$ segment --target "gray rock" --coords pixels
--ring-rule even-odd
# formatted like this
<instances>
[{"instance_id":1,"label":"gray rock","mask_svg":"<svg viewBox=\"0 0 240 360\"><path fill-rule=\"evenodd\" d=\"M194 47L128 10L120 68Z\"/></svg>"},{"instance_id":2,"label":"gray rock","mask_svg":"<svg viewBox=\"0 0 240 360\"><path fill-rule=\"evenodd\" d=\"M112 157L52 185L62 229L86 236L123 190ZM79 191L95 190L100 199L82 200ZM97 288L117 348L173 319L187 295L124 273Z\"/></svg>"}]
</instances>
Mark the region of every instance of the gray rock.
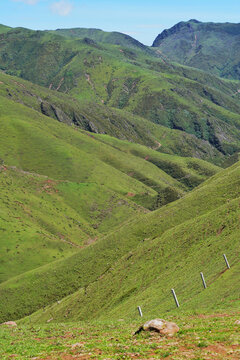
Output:
<instances>
[{"instance_id":1,"label":"gray rock","mask_svg":"<svg viewBox=\"0 0 240 360\"><path fill-rule=\"evenodd\" d=\"M153 331L158 333L162 335L165 335L172 336L179 331L179 328L175 323L166 321L167 320L159 319L156 319L148 321L138 329L135 333L136 334L140 333L142 331Z\"/></svg>"}]
</instances>

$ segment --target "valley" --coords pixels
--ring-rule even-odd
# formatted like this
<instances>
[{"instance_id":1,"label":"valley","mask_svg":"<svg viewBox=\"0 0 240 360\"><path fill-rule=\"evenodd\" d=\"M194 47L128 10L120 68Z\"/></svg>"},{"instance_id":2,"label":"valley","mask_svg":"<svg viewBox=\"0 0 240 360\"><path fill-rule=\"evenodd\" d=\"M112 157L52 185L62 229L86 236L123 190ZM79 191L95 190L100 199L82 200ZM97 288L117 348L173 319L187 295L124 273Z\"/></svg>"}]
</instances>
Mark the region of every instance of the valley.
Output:
<instances>
[{"instance_id":1,"label":"valley","mask_svg":"<svg viewBox=\"0 0 240 360\"><path fill-rule=\"evenodd\" d=\"M219 71L222 59L216 51L217 66L206 66L202 50L209 62L213 60L213 50L205 32L211 31L211 41L221 48L225 43L218 43L219 32L238 37L238 24L222 25L191 20L179 24L159 35L151 48L121 32L106 32L98 29L76 28L39 31L0 25L0 223L1 245L0 268L0 323L15 321L16 326L0 325L0 336L4 340L0 352L2 359L131 359L239 359L239 278L240 158L240 84L234 59L230 58L227 69ZM132 335L144 321L160 317L176 322L181 329L172 339L149 333ZM177 309L170 289L175 289L180 305ZM200 273L204 273L207 289L202 286ZM226 268L223 253L228 257L230 269ZM138 315L137 306L142 308L143 318Z\"/></svg>"}]
</instances>

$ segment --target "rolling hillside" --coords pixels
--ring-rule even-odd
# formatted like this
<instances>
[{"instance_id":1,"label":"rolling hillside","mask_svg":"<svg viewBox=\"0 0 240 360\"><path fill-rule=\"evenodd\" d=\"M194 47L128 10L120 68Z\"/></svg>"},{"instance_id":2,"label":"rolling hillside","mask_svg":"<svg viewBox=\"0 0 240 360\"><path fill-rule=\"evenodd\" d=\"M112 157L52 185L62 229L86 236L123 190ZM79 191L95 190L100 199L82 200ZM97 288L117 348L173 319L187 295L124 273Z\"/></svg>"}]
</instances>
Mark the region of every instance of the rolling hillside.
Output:
<instances>
[{"instance_id":1,"label":"rolling hillside","mask_svg":"<svg viewBox=\"0 0 240 360\"><path fill-rule=\"evenodd\" d=\"M157 208L180 197L217 172L219 168L202 160L164 154L147 147L103 135L89 133L70 123L64 123L53 117L43 115L41 111L42 96L60 106L64 104L63 95L36 86L9 76L1 74L0 95L0 129L2 136L0 151L1 171L0 175L1 197L1 231L3 251L0 262L0 282L27 271L69 255L99 239L133 217ZM56 114L63 116L63 112L58 108ZM70 101L67 106L67 110L72 105ZM73 99L69 98L74 105Z\"/></svg>"},{"instance_id":2,"label":"rolling hillside","mask_svg":"<svg viewBox=\"0 0 240 360\"><path fill-rule=\"evenodd\" d=\"M68 38L73 38L82 39L87 38L97 42L115 45L119 45L128 48L136 49L140 49L144 52L153 56L155 55L151 48L149 48L130 36L119 32L107 32L99 29L79 28L73 28L71 29L57 29L56 32L58 34L64 36Z\"/></svg>"},{"instance_id":3,"label":"rolling hillside","mask_svg":"<svg viewBox=\"0 0 240 360\"><path fill-rule=\"evenodd\" d=\"M75 183L67 181L53 180L47 177L17 169L16 167L9 167L2 165L0 171L0 185L1 193L0 197L1 209L0 229L1 239L0 283L12 277L56 260L64 258L95 241L108 231L113 230L129 218L135 217L138 212L143 213L144 209L103 186L95 183Z\"/></svg>"},{"instance_id":4,"label":"rolling hillside","mask_svg":"<svg viewBox=\"0 0 240 360\"><path fill-rule=\"evenodd\" d=\"M176 312L170 289L175 288L183 313L235 309L239 306L238 278L240 174L240 127L239 82L220 78L204 71L169 62L159 49L150 49L128 36L118 33L108 33L95 29L60 29L56 31L39 31L1 26L0 31L0 164L0 230L2 250L0 261L0 321L19 320L24 324L52 321L101 320L125 318L134 319L136 315L136 306L141 305L147 317ZM204 271L208 287L204 291L199 274ZM232 269L226 270L222 254L227 254ZM192 20L191 26L200 26L198 22Z\"/></svg>"},{"instance_id":5,"label":"rolling hillside","mask_svg":"<svg viewBox=\"0 0 240 360\"><path fill-rule=\"evenodd\" d=\"M238 286L235 277L238 271L237 255L239 250L237 235L239 231L239 162L232 167L219 173L183 198L165 206L158 210L131 220L115 232L108 235L86 249L81 250L73 256L13 278L0 285L2 297L1 319L20 318L31 313L44 306L55 303L48 311L44 310L35 316L37 320L46 320L50 313L57 320L86 319L100 316L104 308L107 315L135 317L136 305L141 303L150 317L174 309L174 303L170 295L171 286L175 288L185 309L197 309L217 307L222 308L237 305L239 296ZM204 293L199 278L200 270L205 273L209 288ZM232 269L226 274L222 253L227 253ZM204 304L198 302L209 293L215 294ZM228 280L223 290L220 285L226 276ZM62 301L60 305L56 302L71 294L71 296ZM191 301L188 300L191 291Z\"/></svg>"},{"instance_id":6,"label":"rolling hillside","mask_svg":"<svg viewBox=\"0 0 240 360\"><path fill-rule=\"evenodd\" d=\"M224 160L224 155L207 142L187 133L177 130L167 128L161 125L150 122L146 119L132 114L121 109L116 109L91 101L78 101L72 97L63 93L47 89L15 77L0 73L0 94L17 103L20 103L37 111L45 115L67 124L93 133L106 134L128 141L141 144L157 150L164 153L201 158L209 161L213 163L222 163Z\"/></svg>"},{"instance_id":7,"label":"rolling hillside","mask_svg":"<svg viewBox=\"0 0 240 360\"><path fill-rule=\"evenodd\" d=\"M18 28L1 35L0 53L1 65L1 70L11 75L15 75L59 92L66 93L85 106L96 117L93 103L107 106L107 110L102 111L108 119L107 111L118 119L119 109L125 111L120 115L122 125L124 118L136 115L146 120L144 127L148 123L158 124L168 129L179 130L183 134L193 135L204 143L213 147L220 153L215 163L221 164L221 157L227 157L235 153L239 150L240 127L238 82L224 81L199 71L168 63L160 54L160 58L147 53L141 47L132 49L128 47L128 40L125 46L100 42L87 38L82 38L61 36L58 32L41 32ZM119 138L119 131L111 125L111 130L107 128L106 125L89 126L95 132L101 131L118 133ZM211 156L207 145L205 159L208 160ZM144 133L143 129L138 131L138 138ZM186 155L185 147L182 152L178 155ZM85 122L81 118L75 122ZM155 135L155 126L151 133ZM143 138L144 143L148 145Z\"/></svg>"}]
</instances>

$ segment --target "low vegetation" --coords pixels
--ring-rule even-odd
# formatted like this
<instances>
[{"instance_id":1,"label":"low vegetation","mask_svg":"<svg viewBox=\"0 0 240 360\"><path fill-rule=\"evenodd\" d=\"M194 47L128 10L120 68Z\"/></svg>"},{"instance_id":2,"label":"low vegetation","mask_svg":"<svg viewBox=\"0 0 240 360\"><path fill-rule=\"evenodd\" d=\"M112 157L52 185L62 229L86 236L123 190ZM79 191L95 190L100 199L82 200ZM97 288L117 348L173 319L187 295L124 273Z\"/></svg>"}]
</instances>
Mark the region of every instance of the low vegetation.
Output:
<instances>
[{"instance_id":1,"label":"low vegetation","mask_svg":"<svg viewBox=\"0 0 240 360\"><path fill-rule=\"evenodd\" d=\"M0 145L0 231L1 239L0 278L0 322L17 321L17 326L0 325L1 346L0 351L1 359L137 359L238 359L240 354L239 341L239 272L240 164L239 160L240 130L239 82L221 79L203 71L169 62L159 49L147 47L127 35L92 29L59 29L55 31L36 31L20 28L13 29L0 25L0 130L2 135ZM177 323L181 330L171 339L150 333L133 334L142 323L153 318L163 318ZM202 27L195 20L179 25L162 37L166 40L180 30ZM176 291L180 307L176 308L171 289ZM204 274L207 287L203 287L200 272ZM231 268L226 266L223 254L227 256ZM143 318L139 317L137 306L142 308Z\"/></svg>"},{"instance_id":2,"label":"low vegetation","mask_svg":"<svg viewBox=\"0 0 240 360\"><path fill-rule=\"evenodd\" d=\"M180 327L180 332L172 338L168 337L161 337L157 334L146 333L133 336L133 334L142 322L140 318L130 323L121 319L113 322L91 322L87 324L79 322L60 324L30 325L21 326L14 328L0 327L2 343L0 355L3 360L10 359L13 354L17 359L66 359L71 360L77 357L85 359L165 359L177 360L194 359L204 360L213 359L223 360L238 359L240 354L239 341L239 325L234 324L239 317L239 312L234 313L215 313L211 315L188 316L183 315L170 316Z\"/></svg>"}]
</instances>

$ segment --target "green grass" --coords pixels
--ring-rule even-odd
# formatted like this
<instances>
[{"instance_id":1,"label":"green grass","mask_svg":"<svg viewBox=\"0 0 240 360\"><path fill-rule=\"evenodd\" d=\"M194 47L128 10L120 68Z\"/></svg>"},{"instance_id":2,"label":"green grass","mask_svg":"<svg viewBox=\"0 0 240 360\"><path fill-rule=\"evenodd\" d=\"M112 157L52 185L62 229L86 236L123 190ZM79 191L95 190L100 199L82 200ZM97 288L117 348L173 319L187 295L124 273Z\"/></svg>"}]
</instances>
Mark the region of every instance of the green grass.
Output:
<instances>
[{"instance_id":1,"label":"green grass","mask_svg":"<svg viewBox=\"0 0 240 360\"><path fill-rule=\"evenodd\" d=\"M0 228L1 240L0 281L5 281L12 277L56 260L64 258L95 241L108 232L113 230L128 219L145 210L103 186L92 183L75 183L67 181L58 181L36 174L27 173L19 169L2 166L0 170L1 208Z\"/></svg>"},{"instance_id":2,"label":"green grass","mask_svg":"<svg viewBox=\"0 0 240 360\"><path fill-rule=\"evenodd\" d=\"M0 24L0 34L3 34L11 30L13 28Z\"/></svg>"},{"instance_id":3,"label":"green grass","mask_svg":"<svg viewBox=\"0 0 240 360\"><path fill-rule=\"evenodd\" d=\"M150 122L146 119L132 114L121 109L110 108L105 105L92 102L84 101L79 102L75 99L65 94L47 89L15 77L0 73L0 93L3 97L7 96L9 100L22 104L57 120L82 129L95 133L106 134L116 137L120 139L142 144L164 153L168 153L173 155L188 156L204 159L217 164L222 163L224 159L224 155L207 142L196 137L181 131L167 128L161 125Z\"/></svg>"},{"instance_id":4,"label":"green grass","mask_svg":"<svg viewBox=\"0 0 240 360\"><path fill-rule=\"evenodd\" d=\"M209 282L217 286L222 281L221 273L224 269L223 252L228 255L231 264L235 264L239 246L236 236L239 230L239 162L231 168L219 173L183 198L156 211L131 220L123 226L91 246L66 259L11 279L1 285L2 299L1 319L19 318L49 304L54 303L49 309L40 311L33 316L34 321L44 321L50 314L54 314L54 319L66 320L110 316L117 318L123 313L129 318L134 317L136 305L141 304L147 309L149 315L155 315L157 309L164 313L174 310L174 304L170 293L171 287L175 288L183 304L190 309L194 308L194 300L198 301L202 294L202 288L199 276L199 271L204 271ZM229 271L230 280L226 290L233 288L232 299L238 300L238 288L235 279L238 269L238 263ZM209 297L206 308L217 306L228 307L231 303L229 294L220 305L217 296ZM69 295L60 305L55 302L67 295ZM193 303L187 304L189 296ZM80 264L85 264L83 268Z\"/></svg>"},{"instance_id":5,"label":"green grass","mask_svg":"<svg viewBox=\"0 0 240 360\"><path fill-rule=\"evenodd\" d=\"M2 342L0 351L0 355L3 360L9 359L13 356L18 359L59 359L73 359L77 357L88 359L161 359L183 360L187 358L206 360L215 357L220 360L235 359L239 357L239 325L235 325L235 320L239 318L239 311L225 314L213 314L213 316L195 316L191 317L184 315L167 318L177 323L181 330L173 338L161 337L157 334L144 333L134 336L133 334L143 322L140 318L131 322L122 320L103 322L96 321L88 323L81 322L52 324L39 325L20 325L16 328L9 328L1 325L0 330Z\"/></svg>"},{"instance_id":6,"label":"green grass","mask_svg":"<svg viewBox=\"0 0 240 360\"><path fill-rule=\"evenodd\" d=\"M240 164L238 160L240 125L238 94L239 83L223 80L194 69L168 63L131 38L116 34L91 31L93 37L101 35L100 43L86 39L82 29L74 34L65 30L61 32L39 32L18 28L1 34L1 70L9 74L0 73L0 130L2 135L0 147L0 228L3 253L0 260L0 321L20 320L18 329L12 330L2 327L4 346L0 349L2 358L8 358L14 350L18 358L60 358L78 356L77 350L70 347L81 327L81 354L89 358L179 358L179 352L184 359L186 348L193 359L207 358L207 352L216 351L219 358L228 356L238 338L234 337L235 325L224 318L216 316L212 334L206 319L214 313L228 314L233 318L238 315L239 299L238 279L240 267L238 259ZM138 304L142 307L144 318L140 321L154 317L165 317L179 321L181 328L174 345L167 341L158 347L156 338L146 334L132 340L132 330L141 323L136 320ZM176 291L181 307L176 309L171 293L172 287ZM227 254L232 269L226 270L222 254ZM203 289L200 277L200 270L204 273L208 289ZM213 164L234 164L223 171ZM101 331L104 325L120 338L113 336ZM231 327L228 334L222 333L222 327L227 324ZM218 343L223 344L224 352L219 353ZM10 350L9 341L16 336L16 342L12 341Z\"/></svg>"},{"instance_id":7,"label":"green grass","mask_svg":"<svg viewBox=\"0 0 240 360\"><path fill-rule=\"evenodd\" d=\"M197 159L184 158L159 153L146 147L98 134L93 135L74 127L63 124L50 117L44 116L34 109L36 95L28 98L33 98L32 107L20 104L3 96L6 88L2 88L0 110L1 108L0 128L3 135L0 147L0 157L2 165L0 185L3 190L1 198L1 230L3 241L3 252L0 264L0 280L4 281L12 277L53 261L66 257L116 228L127 220L151 209L155 209L180 197L213 174L219 171L218 167ZM8 83L8 90L14 85L21 88L23 99L27 98L25 91L32 91L29 83L20 83L5 75L0 78ZM8 220L9 215L12 220Z\"/></svg>"},{"instance_id":8,"label":"green grass","mask_svg":"<svg viewBox=\"0 0 240 360\"><path fill-rule=\"evenodd\" d=\"M153 127L150 136L144 130L149 122L166 128L170 130L180 130L182 133L195 136L195 138L188 137L188 142L195 157L214 160L216 164L220 164L223 157L228 157L239 150L239 133L240 129L238 82L224 81L197 70L170 64L154 53L125 36L114 33L107 34L98 30L74 29L52 32L35 32L30 30L18 28L10 31L3 35L0 51L1 69L11 75L15 75L30 81L72 96L79 103L85 103L84 109L88 116L81 114L75 114L76 106L68 109L65 121L79 123L95 132L102 132L119 137L127 133L131 133L132 140L153 146L154 140L161 142L153 137L159 136L159 126ZM94 35L100 34L99 43L88 41L79 35L74 35L71 31L78 33L90 32ZM181 152L179 133L177 143L171 146L175 154L184 155L189 151L186 146L182 146ZM116 37L120 36L126 46L111 44L110 40L102 39L102 35L113 38L113 43L117 43ZM44 103L45 110L53 116L57 116L55 111L48 104ZM100 108L105 117L97 116L94 103ZM125 118L129 118L127 112L135 115L126 124ZM115 112L112 108L124 110L124 113ZM136 115L145 119L145 123L139 119L135 120ZM18 97L18 93L11 93L11 97ZM134 48L126 48L134 43ZM163 147L160 151L169 152ZM195 140L198 145L194 145Z\"/></svg>"},{"instance_id":9,"label":"green grass","mask_svg":"<svg viewBox=\"0 0 240 360\"><path fill-rule=\"evenodd\" d=\"M190 160L154 152L147 148L131 144L131 151L124 151L124 144L121 149L121 142L115 139L107 143L108 138L79 131L56 121L22 105L15 103L3 97L1 102L2 120L0 124L2 133L8 134L0 144L0 158L7 164L16 166L24 170L39 173L57 180L67 180L75 182L94 182L105 185L112 190L126 196L130 193L137 195L132 200L143 206L150 208L155 207L158 195L172 189L175 193L175 198L182 195L184 191L188 190L219 170L216 166L198 160L194 160L197 166L191 166ZM170 167L179 164L179 172L182 167L182 177L186 176L193 180L193 184L182 184L176 176L172 177L165 164L165 172L161 168L161 158L164 162L169 161ZM147 155L154 155L155 161L159 160L159 164L144 160ZM202 167L206 167L204 175ZM32 153L39 156L31 156Z\"/></svg>"}]
</instances>

